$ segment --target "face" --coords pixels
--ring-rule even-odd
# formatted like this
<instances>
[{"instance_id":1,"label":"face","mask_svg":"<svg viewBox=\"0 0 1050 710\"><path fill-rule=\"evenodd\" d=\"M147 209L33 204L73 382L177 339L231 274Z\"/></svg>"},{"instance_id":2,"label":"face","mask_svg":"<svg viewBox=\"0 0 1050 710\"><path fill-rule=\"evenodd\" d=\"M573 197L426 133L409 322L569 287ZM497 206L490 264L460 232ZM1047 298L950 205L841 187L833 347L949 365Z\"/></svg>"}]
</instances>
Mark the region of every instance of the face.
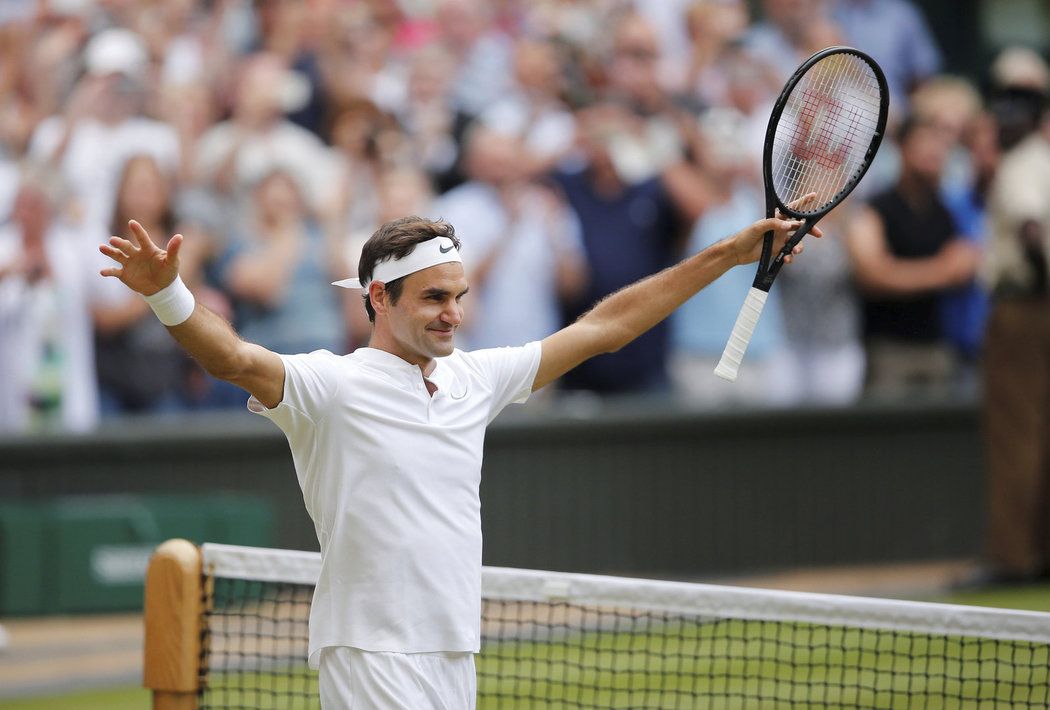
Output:
<instances>
[{"instance_id":1,"label":"face","mask_svg":"<svg viewBox=\"0 0 1050 710\"><path fill-rule=\"evenodd\" d=\"M932 125L915 127L900 146L902 162L905 169L915 174L932 181L938 180L953 144L952 135L947 131L937 126Z\"/></svg>"},{"instance_id":2,"label":"face","mask_svg":"<svg viewBox=\"0 0 1050 710\"><path fill-rule=\"evenodd\" d=\"M261 181L256 189L255 197L258 213L263 222L270 222L277 221L286 216L298 216L302 210L302 205L297 187L293 179L288 174L281 172L274 172Z\"/></svg>"},{"instance_id":3,"label":"face","mask_svg":"<svg viewBox=\"0 0 1050 710\"><path fill-rule=\"evenodd\" d=\"M382 289L377 285L372 287L373 302L376 306L376 333L379 345L384 345L400 357L414 364L425 366L434 358L450 355L454 349L454 335L463 320L462 300L469 289L461 263L449 263L433 266L405 277L402 295L395 305L385 295L377 300L376 292Z\"/></svg>"},{"instance_id":4,"label":"face","mask_svg":"<svg viewBox=\"0 0 1050 710\"><path fill-rule=\"evenodd\" d=\"M119 197L122 214L130 215L147 222L160 218L167 207L168 199L168 188L166 180L152 158L132 158L128 163Z\"/></svg>"}]
</instances>

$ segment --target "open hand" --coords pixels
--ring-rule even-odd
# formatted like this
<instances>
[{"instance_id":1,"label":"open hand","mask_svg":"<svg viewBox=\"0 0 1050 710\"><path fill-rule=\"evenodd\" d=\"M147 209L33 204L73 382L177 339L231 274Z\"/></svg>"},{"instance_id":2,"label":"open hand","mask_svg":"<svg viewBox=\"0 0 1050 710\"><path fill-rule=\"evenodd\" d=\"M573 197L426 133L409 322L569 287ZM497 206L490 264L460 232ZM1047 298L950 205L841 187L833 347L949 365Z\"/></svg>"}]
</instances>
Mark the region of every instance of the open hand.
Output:
<instances>
[{"instance_id":1,"label":"open hand","mask_svg":"<svg viewBox=\"0 0 1050 710\"><path fill-rule=\"evenodd\" d=\"M181 234L174 235L167 243L166 249L162 250L154 243L146 231L136 220L129 221L130 239L112 236L107 244L100 245L99 250L105 255L117 262L121 266L107 268L100 271L102 276L116 277L133 290L145 296L153 295L173 282L177 276L179 263L178 254L184 238Z\"/></svg>"}]
</instances>

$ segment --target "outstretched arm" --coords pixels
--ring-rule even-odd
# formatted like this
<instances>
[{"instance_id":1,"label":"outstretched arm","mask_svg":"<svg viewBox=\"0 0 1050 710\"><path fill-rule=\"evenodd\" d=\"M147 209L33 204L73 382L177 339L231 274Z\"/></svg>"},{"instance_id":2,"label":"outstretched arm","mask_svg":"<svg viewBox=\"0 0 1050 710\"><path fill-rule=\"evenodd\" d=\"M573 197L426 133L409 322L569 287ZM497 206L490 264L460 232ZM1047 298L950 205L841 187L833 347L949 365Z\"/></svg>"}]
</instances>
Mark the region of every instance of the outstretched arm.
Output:
<instances>
[{"instance_id":1,"label":"outstretched arm","mask_svg":"<svg viewBox=\"0 0 1050 710\"><path fill-rule=\"evenodd\" d=\"M691 297L734 266L755 261L759 258L763 236L767 231L774 230L775 242L774 254L782 247L789 235L800 226L800 222L772 218L759 221L742 231L673 266L624 288L602 300L591 310L574 323L542 340L540 365L533 385L534 391L548 384L591 357L618 350L660 322ZM815 227L811 234L819 237L823 233ZM797 254L802 250L799 244L792 253Z\"/></svg>"},{"instance_id":2,"label":"outstretched arm","mask_svg":"<svg viewBox=\"0 0 1050 710\"><path fill-rule=\"evenodd\" d=\"M267 407L277 406L283 397L284 367L280 357L260 346L243 341L223 318L198 303L187 320L167 328L177 342L213 376L230 382L248 391ZM99 249L120 265L100 271L103 276L118 278L130 288L144 296L151 296L170 286L178 276L179 254L183 240L182 234L173 236L164 250L158 247L139 223L132 220L129 224L131 239L113 237Z\"/></svg>"}]
</instances>

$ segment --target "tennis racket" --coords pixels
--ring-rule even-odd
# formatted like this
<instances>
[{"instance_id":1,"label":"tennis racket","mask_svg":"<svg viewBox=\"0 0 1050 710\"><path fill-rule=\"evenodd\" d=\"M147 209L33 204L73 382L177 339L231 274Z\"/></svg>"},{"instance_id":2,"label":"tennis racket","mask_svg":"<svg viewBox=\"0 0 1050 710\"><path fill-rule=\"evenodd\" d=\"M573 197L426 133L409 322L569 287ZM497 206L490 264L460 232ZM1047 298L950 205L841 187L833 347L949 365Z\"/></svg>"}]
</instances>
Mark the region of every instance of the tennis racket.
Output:
<instances>
[{"instance_id":1,"label":"tennis racket","mask_svg":"<svg viewBox=\"0 0 1050 710\"><path fill-rule=\"evenodd\" d=\"M773 252L773 231L765 234L757 273L714 374L735 382L738 370L773 283L790 252L821 218L848 196L868 170L884 135L888 109L888 93L884 73L871 57L851 47L829 47L808 58L789 79L773 107L766 133L763 154L763 170L767 217L773 217L778 210L784 217L803 221L801 225L775 256Z\"/></svg>"}]
</instances>

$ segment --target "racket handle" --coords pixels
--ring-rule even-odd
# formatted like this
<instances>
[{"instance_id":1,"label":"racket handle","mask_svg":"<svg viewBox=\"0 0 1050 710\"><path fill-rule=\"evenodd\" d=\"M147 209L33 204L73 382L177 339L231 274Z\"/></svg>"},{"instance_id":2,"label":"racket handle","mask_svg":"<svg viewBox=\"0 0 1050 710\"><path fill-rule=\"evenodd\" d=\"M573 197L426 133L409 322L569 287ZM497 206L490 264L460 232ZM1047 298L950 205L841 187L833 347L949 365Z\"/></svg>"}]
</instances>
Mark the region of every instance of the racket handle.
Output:
<instances>
[{"instance_id":1,"label":"racket handle","mask_svg":"<svg viewBox=\"0 0 1050 710\"><path fill-rule=\"evenodd\" d=\"M768 296L768 292L755 287L751 287L739 314L720 361L714 371L716 375L728 381L733 382L737 379L738 370L747 348Z\"/></svg>"}]
</instances>

